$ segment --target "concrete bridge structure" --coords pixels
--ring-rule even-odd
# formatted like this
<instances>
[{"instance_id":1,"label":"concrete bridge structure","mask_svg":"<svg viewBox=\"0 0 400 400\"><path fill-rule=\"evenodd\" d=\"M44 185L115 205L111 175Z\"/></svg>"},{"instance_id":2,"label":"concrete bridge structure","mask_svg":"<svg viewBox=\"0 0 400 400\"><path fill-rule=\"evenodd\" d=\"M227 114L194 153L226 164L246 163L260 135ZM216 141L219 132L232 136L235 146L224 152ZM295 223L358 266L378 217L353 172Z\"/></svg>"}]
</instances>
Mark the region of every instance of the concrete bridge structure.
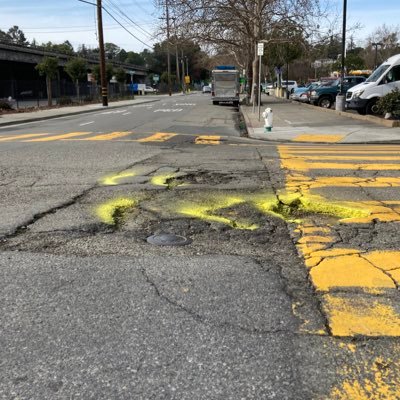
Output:
<instances>
[{"instance_id":1,"label":"concrete bridge structure","mask_svg":"<svg viewBox=\"0 0 400 400\"><path fill-rule=\"evenodd\" d=\"M42 61L44 57L56 57L59 61L59 69L58 76L54 83L54 93L59 96L63 95L67 96L72 94L74 86L70 78L65 72L63 68L71 57L65 54L52 52L44 50L38 47L30 47L0 42L0 98L6 98L10 96L17 99L32 98L41 98L46 97L46 91L45 78L39 75L35 68L36 65ZM134 83L143 83L148 72L145 67L109 60L116 67L123 67L127 74L127 83L132 79ZM88 72L91 72L91 67L100 63L97 58L85 58L89 64Z\"/></svg>"}]
</instances>

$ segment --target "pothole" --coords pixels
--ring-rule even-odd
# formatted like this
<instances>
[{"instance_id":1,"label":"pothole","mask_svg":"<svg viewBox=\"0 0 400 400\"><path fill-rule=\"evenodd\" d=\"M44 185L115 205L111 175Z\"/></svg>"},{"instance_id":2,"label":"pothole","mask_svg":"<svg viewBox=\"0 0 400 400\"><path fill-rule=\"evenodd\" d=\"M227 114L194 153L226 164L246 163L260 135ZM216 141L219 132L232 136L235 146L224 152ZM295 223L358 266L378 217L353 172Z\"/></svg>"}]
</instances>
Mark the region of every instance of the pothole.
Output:
<instances>
[{"instance_id":1,"label":"pothole","mask_svg":"<svg viewBox=\"0 0 400 400\"><path fill-rule=\"evenodd\" d=\"M209 172L203 171L205 172L192 173L188 173L188 174L175 177L167 178L166 183L170 189L171 188L184 184L204 184L213 185L224 184L229 183L236 179L234 176L221 173L217 173Z\"/></svg>"}]
</instances>

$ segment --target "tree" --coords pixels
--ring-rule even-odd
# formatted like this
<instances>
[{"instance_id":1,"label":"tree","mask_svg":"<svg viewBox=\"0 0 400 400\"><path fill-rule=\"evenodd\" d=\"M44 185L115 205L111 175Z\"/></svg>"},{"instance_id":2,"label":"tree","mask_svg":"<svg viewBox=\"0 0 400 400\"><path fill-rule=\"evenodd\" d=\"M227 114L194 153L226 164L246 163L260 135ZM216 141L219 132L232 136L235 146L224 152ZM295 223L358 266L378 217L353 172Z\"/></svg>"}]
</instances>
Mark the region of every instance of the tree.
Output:
<instances>
[{"instance_id":1,"label":"tree","mask_svg":"<svg viewBox=\"0 0 400 400\"><path fill-rule=\"evenodd\" d=\"M120 47L112 43L105 43L104 45L106 58L112 60L112 59L116 59L118 54L120 51Z\"/></svg>"},{"instance_id":2,"label":"tree","mask_svg":"<svg viewBox=\"0 0 400 400\"><path fill-rule=\"evenodd\" d=\"M108 83L112 78L114 74L114 69L112 65L107 63L106 66L106 79ZM98 81L100 81L100 65L95 65L93 68L92 72L94 76L94 78Z\"/></svg>"},{"instance_id":3,"label":"tree","mask_svg":"<svg viewBox=\"0 0 400 400\"><path fill-rule=\"evenodd\" d=\"M37 64L35 68L41 76L46 76L46 81L48 100L48 106L51 107L52 105L52 88L51 84L52 80L56 77L58 70L58 59L53 57L44 57L41 63Z\"/></svg>"},{"instance_id":4,"label":"tree","mask_svg":"<svg viewBox=\"0 0 400 400\"><path fill-rule=\"evenodd\" d=\"M366 63L369 68L375 68L375 58L377 58L377 63L378 65L384 60L388 58L393 55L400 53L400 46L399 42L400 36L400 26L388 26L384 24L382 26L377 28L367 39L367 45L365 49L364 58ZM380 43L377 47L371 43Z\"/></svg>"},{"instance_id":5,"label":"tree","mask_svg":"<svg viewBox=\"0 0 400 400\"><path fill-rule=\"evenodd\" d=\"M9 29L7 33L7 34L10 38L12 42L18 44L22 45L26 45L29 43L26 38L22 30L20 30L18 26L15 25Z\"/></svg>"},{"instance_id":6,"label":"tree","mask_svg":"<svg viewBox=\"0 0 400 400\"><path fill-rule=\"evenodd\" d=\"M87 79L87 72L88 66L86 60L81 58L75 58L68 61L64 68L67 73L75 84L76 86L76 90L78 99L80 98L79 81L81 81L85 79Z\"/></svg>"},{"instance_id":7,"label":"tree","mask_svg":"<svg viewBox=\"0 0 400 400\"><path fill-rule=\"evenodd\" d=\"M121 49L118 54L118 57L117 57L120 62L125 62L128 54L124 49Z\"/></svg>"},{"instance_id":8,"label":"tree","mask_svg":"<svg viewBox=\"0 0 400 400\"><path fill-rule=\"evenodd\" d=\"M115 78L117 81L119 83L121 92L122 92L123 85L126 83L127 75L124 69L120 67L114 71Z\"/></svg>"},{"instance_id":9,"label":"tree","mask_svg":"<svg viewBox=\"0 0 400 400\"><path fill-rule=\"evenodd\" d=\"M0 40L4 42L9 42L11 41L11 37L5 32L1 30L0 31Z\"/></svg>"},{"instance_id":10,"label":"tree","mask_svg":"<svg viewBox=\"0 0 400 400\"><path fill-rule=\"evenodd\" d=\"M127 52L127 56L125 60L125 62L131 64L141 66L145 64L145 61L141 54L136 53L132 51L128 51L130 52Z\"/></svg>"},{"instance_id":11,"label":"tree","mask_svg":"<svg viewBox=\"0 0 400 400\"><path fill-rule=\"evenodd\" d=\"M258 75L258 57L255 50L258 42L272 43L276 40L280 41L283 39L275 39L270 33L296 21L297 26L302 27L303 31L311 30L317 17L321 16L318 0L193 0L175 0L170 8L181 35L189 39L195 39L202 45L207 45L221 53L230 54L234 64L249 71L249 82L252 87L252 98L255 99L257 87L252 84L252 79ZM160 0L160 5L164 4Z\"/></svg>"}]
</instances>

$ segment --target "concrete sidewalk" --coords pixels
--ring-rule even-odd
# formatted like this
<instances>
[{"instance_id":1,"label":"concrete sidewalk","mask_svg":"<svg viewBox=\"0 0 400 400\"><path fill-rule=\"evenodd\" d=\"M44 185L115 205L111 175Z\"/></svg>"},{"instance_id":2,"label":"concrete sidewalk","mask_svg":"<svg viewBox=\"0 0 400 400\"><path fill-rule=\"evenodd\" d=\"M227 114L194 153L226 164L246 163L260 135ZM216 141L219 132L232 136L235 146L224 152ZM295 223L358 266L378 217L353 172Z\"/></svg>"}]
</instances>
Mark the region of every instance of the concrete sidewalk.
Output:
<instances>
[{"instance_id":1,"label":"concrete sidewalk","mask_svg":"<svg viewBox=\"0 0 400 400\"><path fill-rule=\"evenodd\" d=\"M0 126L16 125L17 124L33 122L50 119L58 118L66 116L76 115L94 112L106 109L100 104L89 104L85 105L63 107L44 110L37 110L30 112L7 114L0 115ZM108 109L115 109L135 105L160 101L169 97L167 93L166 95L137 96L132 100L126 100L113 102L109 103ZM181 93L177 93L172 96L186 96Z\"/></svg>"},{"instance_id":2,"label":"concrete sidewalk","mask_svg":"<svg viewBox=\"0 0 400 400\"><path fill-rule=\"evenodd\" d=\"M273 141L312 142L321 143L359 143L400 142L400 127L385 127L371 122L366 118L337 112L273 97L263 95L261 113L268 107L272 107L274 118L274 125L271 132L265 132L262 114L259 122L257 107L254 114L252 106L241 106L240 109L245 121L249 138Z\"/></svg>"}]
</instances>

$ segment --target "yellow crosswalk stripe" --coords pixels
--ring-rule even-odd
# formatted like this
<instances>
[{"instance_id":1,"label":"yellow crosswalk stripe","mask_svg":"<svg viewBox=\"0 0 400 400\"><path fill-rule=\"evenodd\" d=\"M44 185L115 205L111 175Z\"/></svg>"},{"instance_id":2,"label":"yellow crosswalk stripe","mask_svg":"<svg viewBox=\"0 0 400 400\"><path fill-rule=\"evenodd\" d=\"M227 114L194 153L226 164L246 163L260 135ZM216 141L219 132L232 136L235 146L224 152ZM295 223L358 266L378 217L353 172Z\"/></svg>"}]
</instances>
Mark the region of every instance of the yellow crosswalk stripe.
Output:
<instances>
[{"instance_id":1,"label":"yellow crosswalk stripe","mask_svg":"<svg viewBox=\"0 0 400 400\"><path fill-rule=\"evenodd\" d=\"M149 137L136 140L139 142L163 142L168 140L175 136L177 136L177 134L173 133L163 133L159 132L154 134Z\"/></svg>"},{"instance_id":2,"label":"yellow crosswalk stripe","mask_svg":"<svg viewBox=\"0 0 400 400\"><path fill-rule=\"evenodd\" d=\"M358 160L363 160L367 161L371 160L382 161L387 160L385 161L391 160L396 161L396 160L400 161L400 152L398 156L392 155L394 156L372 156L368 154L369 155L361 156L355 156L350 154L345 156L333 155L328 156L324 156L318 155L319 156L303 155L295 155L291 157L295 158L303 158L307 160L341 160L345 161Z\"/></svg>"},{"instance_id":3,"label":"yellow crosswalk stripe","mask_svg":"<svg viewBox=\"0 0 400 400\"><path fill-rule=\"evenodd\" d=\"M221 143L220 140L221 136L214 135L199 135L201 136L197 136L195 140L195 144L208 145L218 145Z\"/></svg>"},{"instance_id":4,"label":"yellow crosswalk stripe","mask_svg":"<svg viewBox=\"0 0 400 400\"><path fill-rule=\"evenodd\" d=\"M21 139L36 137L42 136L49 135L49 133L38 133L34 134L24 134L12 136L4 137L0 138L0 141L9 141Z\"/></svg>"},{"instance_id":5,"label":"yellow crosswalk stripe","mask_svg":"<svg viewBox=\"0 0 400 400\"><path fill-rule=\"evenodd\" d=\"M125 137L132 134L132 132L128 131L130 132L124 131L126 132L113 132L111 133L98 135L85 138L71 139L62 139L65 140L71 140L90 141L107 141L120 138Z\"/></svg>"},{"instance_id":6,"label":"yellow crosswalk stripe","mask_svg":"<svg viewBox=\"0 0 400 400\"><path fill-rule=\"evenodd\" d=\"M56 135L34 139L27 140L23 140L23 141L28 142L43 142L60 140L69 138L74 137L87 135L91 133L92 132L71 132L71 133Z\"/></svg>"},{"instance_id":7,"label":"yellow crosswalk stripe","mask_svg":"<svg viewBox=\"0 0 400 400\"><path fill-rule=\"evenodd\" d=\"M293 141L302 142L338 142L343 139L346 135L340 135L330 134L332 135L326 134L327 135L319 134L321 135L315 134L301 134L294 138Z\"/></svg>"},{"instance_id":8,"label":"yellow crosswalk stripe","mask_svg":"<svg viewBox=\"0 0 400 400\"><path fill-rule=\"evenodd\" d=\"M296 247L303 258L316 291L320 294L322 307L325 313L331 333L336 336L400 336L400 315L396 303L391 296L400 283L400 249L365 249L362 245L345 248L340 243L336 245L336 232L333 226L313 219L298 223L297 230L301 235L296 241ZM286 195L298 195L314 206L318 204L334 215L335 209L342 224L352 224L369 223L373 221L390 222L400 222L400 200L376 200L346 202L332 198L332 190L325 192L323 188L341 187L356 188L367 187L371 188L400 187L400 176L376 176L372 173L362 177L352 176L319 176L320 172L314 170L369 170L373 171L400 170L400 164L388 163L377 164L375 161L399 160L399 146L353 146L333 147L329 145L316 147L312 146L292 147L283 145L278 148L281 158L281 164L286 170ZM361 296L350 296L356 290ZM349 213L343 216L345 210ZM356 215L362 212L366 215ZM313 190L321 188L319 192ZM327 194L329 199L322 195ZM339 162L328 162L332 160Z\"/></svg>"}]
</instances>

